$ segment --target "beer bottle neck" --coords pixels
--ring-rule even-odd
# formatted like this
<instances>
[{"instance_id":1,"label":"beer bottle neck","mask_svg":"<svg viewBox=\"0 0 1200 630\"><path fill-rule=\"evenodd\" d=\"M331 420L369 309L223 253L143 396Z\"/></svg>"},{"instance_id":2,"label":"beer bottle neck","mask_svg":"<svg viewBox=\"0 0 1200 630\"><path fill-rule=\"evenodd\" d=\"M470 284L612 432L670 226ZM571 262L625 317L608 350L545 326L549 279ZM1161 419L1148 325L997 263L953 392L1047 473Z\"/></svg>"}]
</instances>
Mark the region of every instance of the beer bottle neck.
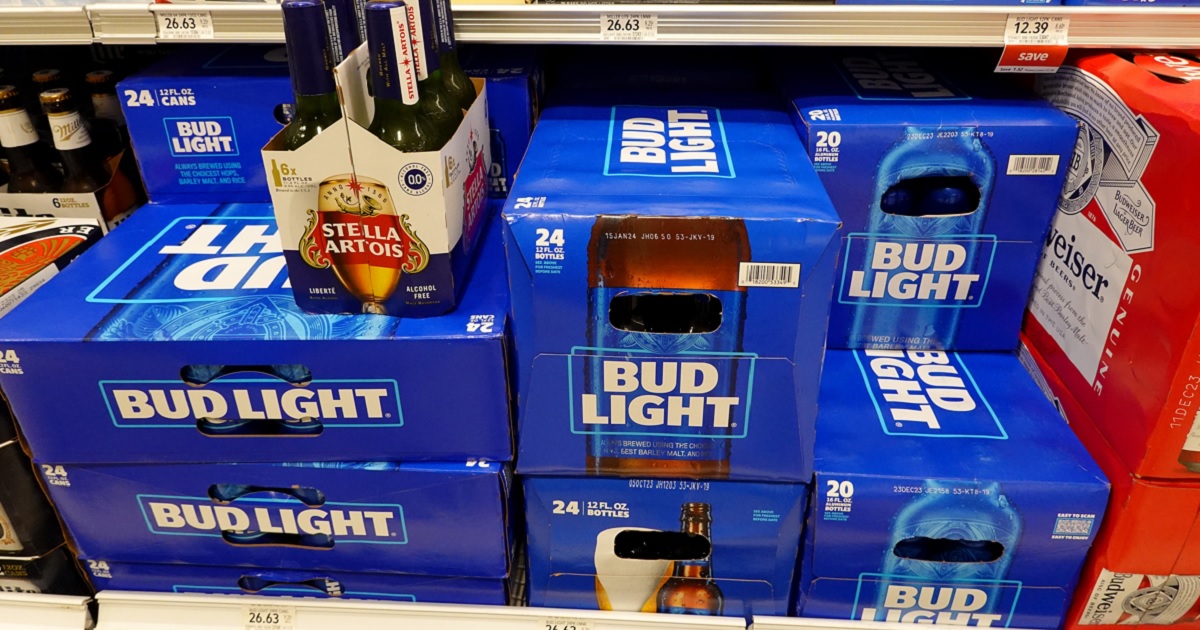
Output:
<instances>
[{"instance_id":1,"label":"beer bottle neck","mask_svg":"<svg viewBox=\"0 0 1200 630\"><path fill-rule=\"evenodd\" d=\"M341 110L336 92L308 95L295 94L296 106L295 119L307 121L327 121L327 125L341 118Z\"/></svg>"},{"instance_id":2,"label":"beer bottle neck","mask_svg":"<svg viewBox=\"0 0 1200 630\"><path fill-rule=\"evenodd\" d=\"M676 561L676 563L673 575L677 577L695 579L712 579L711 559L703 559L705 560L683 561Z\"/></svg>"},{"instance_id":3,"label":"beer bottle neck","mask_svg":"<svg viewBox=\"0 0 1200 630\"><path fill-rule=\"evenodd\" d=\"M686 533L702 537L710 543L710 554L702 559L676 561L674 575L678 577L707 579L712 577L711 566L711 521L708 514L697 514L685 515L681 520L681 530Z\"/></svg>"},{"instance_id":4,"label":"beer bottle neck","mask_svg":"<svg viewBox=\"0 0 1200 630\"><path fill-rule=\"evenodd\" d=\"M0 111L0 146L11 149L37 144L39 137L27 111L21 108Z\"/></svg>"}]
</instances>

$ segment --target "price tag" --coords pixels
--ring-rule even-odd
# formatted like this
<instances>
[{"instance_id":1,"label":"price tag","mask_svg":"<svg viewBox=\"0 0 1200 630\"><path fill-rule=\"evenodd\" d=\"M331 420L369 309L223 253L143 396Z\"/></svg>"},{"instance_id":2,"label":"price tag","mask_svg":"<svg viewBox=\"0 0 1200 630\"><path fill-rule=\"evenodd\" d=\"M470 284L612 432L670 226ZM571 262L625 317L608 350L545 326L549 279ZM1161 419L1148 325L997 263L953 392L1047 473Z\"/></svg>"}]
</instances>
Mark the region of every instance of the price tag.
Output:
<instances>
[{"instance_id":1,"label":"price tag","mask_svg":"<svg viewBox=\"0 0 1200 630\"><path fill-rule=\"evenodd\" d=\"M657 39L657 14L602 13L600 28L602 39L606 41L649 41Z\"/></svg>"},{"instance_id":2,"label":"price tag","mask_svg":"<svg viewBox=\"0 0 1200 630\"><path fill-rule=\"evenodd\" d=\"M1004 38L1005 48L995 71L1006 73L1054 73L1065 59L1068 49L1069 16L1044 16L1010 15L1007 21Z\"/></svg>"},{"instance_id":3,"label":"price tag","mask_svg":"<svg viewBox=\"0 0 1200 630\"><path fill-rule=\"evenodd\" d=\"M295 630L296 611L293 606L271 605L250 605L242 607L242 618L245 623L244 630Z\"/></svg>"},{"instance_id":4,"label":"price tag","mask_svg":"<svg viewBox=\"0 0 1200 630\"><path fill-rule=\"evenodd\" d=\"M537 630L591 630L589 620L580 618L558 617L547 617L542 619Z\"/></svg>"},{"instance_id":5,"label":"price tag","mask_svg":"<svg viewBox=\"0 0 1200 630\"><path fill-rule=\"evenodd\" d=\"M157 38L168 40L191 40L212 39L214 35L211 14L207 11L187 11L179 12L174 11L170 12L156 12L157 30Z\"/></svg>"}]
</instances>

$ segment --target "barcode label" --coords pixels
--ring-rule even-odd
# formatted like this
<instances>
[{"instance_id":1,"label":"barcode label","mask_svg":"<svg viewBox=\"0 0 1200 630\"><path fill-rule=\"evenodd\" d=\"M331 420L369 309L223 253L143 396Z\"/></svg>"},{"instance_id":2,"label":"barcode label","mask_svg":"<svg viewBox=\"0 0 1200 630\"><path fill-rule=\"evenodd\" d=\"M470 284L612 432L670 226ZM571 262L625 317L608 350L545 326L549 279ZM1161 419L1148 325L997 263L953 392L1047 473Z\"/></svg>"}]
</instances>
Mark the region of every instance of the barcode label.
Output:
<instances>
[{"instance_id":1,"label":"barcode label","mask_svg":"<svg viewBox=\"0 0 1200 630\"><path fill-rule=\"evenodd\" d=\"M1057 171L1060 156L1054 155L1012 155L1008 161L1007 175L1054 175Z\"/></svg>"},{"instance_id":2,"label":"barcode label","mask_svg":"<svg viewBox=\"0 0 1200 630\"><path fill-rule=\"evenodd\" d=\"M799 286L801 265L797 264L757 263L750 263L742 262L739 269L739 286L748 287L778 287L795 288Z\"/></svg>"}]
</instances>

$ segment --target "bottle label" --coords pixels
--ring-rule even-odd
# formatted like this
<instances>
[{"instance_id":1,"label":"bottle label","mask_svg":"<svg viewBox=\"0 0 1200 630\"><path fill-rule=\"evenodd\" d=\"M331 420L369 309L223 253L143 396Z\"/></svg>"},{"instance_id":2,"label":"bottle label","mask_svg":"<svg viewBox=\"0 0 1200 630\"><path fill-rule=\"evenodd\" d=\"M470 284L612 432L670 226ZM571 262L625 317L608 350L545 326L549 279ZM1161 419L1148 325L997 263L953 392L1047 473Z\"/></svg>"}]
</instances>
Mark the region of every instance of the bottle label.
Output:
<instances>
[{"instance_id":1,"label":"bottle label","mask_svg":"<svg viewBox=\"0 0 1200 630\"><path fill-rule=\"evenodd\" d=\"M92 101L95 112L96 118L111 120L122 126L126 124L123 112L121 108L119 100L115 95L100 94L92 96Z\"/></svg>"},{"instance_id":2,"label":"bottle label","mask_svg":"<svg viewBox=\"0 0 1200 630\"><path fill-rule=\"evenodd\" d=\"M1154 575L1115 572L1103 569L1093 585L1079 620L1079 625L1141 625L1145 624L1164 625L1193 622L1200 619L1200 576Z\"/></svg>"},{"instance_id":3,"label":"bottle label","mask_svg":"<svg viewBox=\"0 0 1200 630\"><path fill-rule=\"evenodd\" d=\"M417 64L414 53L408 23L408 15L406 9L402 7L390 10L393 26L393 33L397 64L396 69L396 78L399 84L402 103L409 105L416 104L419 99L417 86L418 78Z\"/></svg>"},{"instance_id":4,"label":"bottle label","mask_svg":"<svg viewBox=\"0 0 1200 630\"><path fill-rule=\"evenodd\" d=\"M429 70L426 53L427 47L423 40L425 29L423 21L428 16L423 16L419 2L411 1L407 4L409 33L414 62L419 80L424 80L428 78Z\"/></svg>"},{"instance_id":5,"label":"bottle label","mask_svg":"<svg viewBox=\"0 0 1200 630\"><path fill-rule=\"evenodd\" d=\"M3 505L0 505L0 551L16 553L22 551L23 546L17 537L15 529L12 522L5 511Z\"/></svg>"},{"instance_id":6,"label":"bottle label","mask_svg":"<svg viewBox=\"0 0 1200 630\"><path fill-rule=\"evenodd\" d=\"M592 288L594 345L571 348L570 362L571 432L590 436L590 454L595 457L676 460L726 460L731 441L748 436L756 354L737 352L745 293L734 291L705 291L721 299L723 325L712 333L660 334L619 330L611 325L606 316L611 298L625 292L651 293L644 289Z\"/></svg>"},{"instance_id":7,"label":"bottle label","mask_svg":"<svg viewBox=\"0 0 1200 630\"><path fill-rule=\"evenodd\" d=\"M47 114L50 123L55 147L61 151L79 149L90 145L91 139L82 117L78 112L68 112Z\"/></svg>"},{"instance_id":8,"label":"bottle label","mask_svg":"<svg viewBox=\"0 0 1200 630\"><path fill-rule=\"evenodd\" d=\"M36 143L39 139L37 132L27 112L23 110L18 109L0 112L0 146L16 148Z\"/></svg>"}]
</instances>

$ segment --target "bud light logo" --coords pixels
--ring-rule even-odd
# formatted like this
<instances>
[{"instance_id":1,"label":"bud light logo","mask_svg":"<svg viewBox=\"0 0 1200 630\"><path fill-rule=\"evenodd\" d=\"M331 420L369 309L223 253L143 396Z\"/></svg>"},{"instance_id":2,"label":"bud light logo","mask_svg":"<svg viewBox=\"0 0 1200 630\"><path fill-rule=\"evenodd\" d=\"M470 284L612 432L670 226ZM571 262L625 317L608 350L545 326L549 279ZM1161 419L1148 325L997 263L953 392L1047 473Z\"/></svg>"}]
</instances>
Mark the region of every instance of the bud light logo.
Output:
<instances>
[{"instance_id":1,"label":"bud light logo","mask_svg":"<svg viewBox=\"0 0 1200 630\"><path fill-rule=\"evenodd\" d=\"M748 436L756 355L749 353L681 353L668 357L631 350L612 350L577 346L570 354L569 392L572 400L571 433L601 435L683 436L734 439ZM594 385L590 388L580 386L589 378Z\"/></svg>"},{"instance_id":2,"label":"bud light logo","mask_svg":"<svg viewBox=\"0 0 1200 630\"><path fill-rule=\"evenodd\" d=\"M1007 434L989 403L979 389L973 376L957 354L935 351L866 350L853 352L885 435L1007 439Z\"/></svg>"},{"instance_id":3,"label":"bud light logo","mask_svg":"<svg viewBox=\"0 0 1200 630\"><path fill-rule=\"evenodd\" d=\"M952 85L948 80L925 69L919 61L902 52L841 58L837 66L847 83L861 100L971 100L969 96Z\"/></svg>"},{"instance_id":4,"label":"bud light logo","mask_svg":"<svg viewBox=\"0 0 1200 630\"><path fill-rule=\"evenodd\" d=\"M991 235L977 235L916 239L879 234L854 233L846 237L844 260L838 296L839 303L928 308L975 308L981 306L988 283L996 249L996 237Z\"/></svg>"},{"instance_id":5,"label":"bud light logo","mask_svg":"<svg viewBox=\"0 0 1200 630\"><path fill-rule=\"evenodd\" d=\"M694 177L735 178L735 173L719 109L704 107L661 107L617 106L612 109L604 171L605 176Z\"/></svg>"},{"instance_id":6,"label":"bud light logo","mask_svg":"<svg viewBox=\"0 0 1200 630\"><path fill-rule=\"evenodd\" d=\"M397 381L391 380L331 381L313 380L302 388L275 378L222 378L202 386L194 386L177 381L100 381L100 386L112 423L119 428L193 427L201 420L212 423L233 423L260 420L298 420L319 421L325 428L379 428L404 426Z\"/></svg>"},{"instance_id":7,"label":"bud light logo","mask_svg":"<svg viewBox=\"0 0 1200 630\"><path fill-rule=\"evenodd\" d=\"M401 545L408 542L402 505L392 504L326 503L318 507L307 506L295 499L244 497L227 504L218 503L208 497L138 495L137 499L150 533L161 535L196 536L221 538L223 532L278 534L331 537L335 545L359 543Z\"/></svg>"},{"instance_id":8,"label":"bud light logo","mask_svg":"<svg viewBox=\"0 0 1200 630\"><path fill-rule=\"evenodd\" d=\"M87 299L93 303L152 304L214 302L255 295L287 295L290 291L281 244L272 216L259 217L182 217L172 222L94 289ZM152 286L145 286L145 280L152 277L156 280Z\"/></svg>"},{"instance_id":9,"label":"bud light logo","mask_svg":"<svg viewBox=\"0 0 1200 630\"><path fill-rule=\"evenodd\" d=\"M956 580L952 582L939 582L926 579L864 572L859 578L852 619L866 621L917 623L988 627L1007 627L1011 622L1022 588L1022 582L1014 580Z\"/></svg>"},{"instance_id":10,"label":"bud light logo","mask_svg":"<svg viewBox=\"0 0 1200 630\"><path fill-rule=\"evenodd\" d=\"M207 117L203 118L163 118L172 157L186 156L217 157L240 155L235 134L232 117Z\"/></svg>"}]
</instances>

